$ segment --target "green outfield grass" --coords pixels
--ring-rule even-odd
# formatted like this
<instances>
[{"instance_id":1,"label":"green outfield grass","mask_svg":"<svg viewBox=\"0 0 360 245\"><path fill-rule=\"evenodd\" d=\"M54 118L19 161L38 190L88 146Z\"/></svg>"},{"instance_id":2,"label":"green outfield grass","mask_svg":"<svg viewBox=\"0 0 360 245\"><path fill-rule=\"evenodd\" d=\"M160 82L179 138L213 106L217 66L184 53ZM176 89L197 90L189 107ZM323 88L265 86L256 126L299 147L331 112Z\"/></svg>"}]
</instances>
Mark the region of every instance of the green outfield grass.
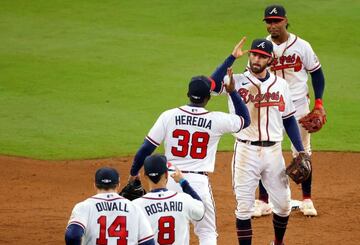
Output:
<instances>
[{"instance_id":1,"label":"green outfield grass","mask_svg":"<svg viewBox=\"0 0 360 245\"><path fill-rule=\"evenodd\" d=\"M244 34L248 37L248 48L252 39L267 35L262 19L263 9L272 1L233 1L229 0L207 1L42 1L2 1L0 11L0 154L15 155L43 159L74 159L107 157L133 154L156 119L163 110L186 103L186 88L191 76L199 74L209 75L231 51L233 47ZM360 3L356 1L336 0L330 1L318 0L308 1L276 1L284 4L288 13L291 31L309 41L320 58L326 78L325 105L328 115L328 123L324 129L313 136L313 148L317 150L360 151L359 130L360 101L359 97L360 83L356 74L359 67L360 46L359 41L359 15ZM225 98L212 98L209 109L228 111ZM232 150L233 138L227 135L220 143L219 150ZM234 69L239 72L243 70L246 59L237 61ZM286 142L285 148L290 149Z\"/></svg>"}]
</instances>

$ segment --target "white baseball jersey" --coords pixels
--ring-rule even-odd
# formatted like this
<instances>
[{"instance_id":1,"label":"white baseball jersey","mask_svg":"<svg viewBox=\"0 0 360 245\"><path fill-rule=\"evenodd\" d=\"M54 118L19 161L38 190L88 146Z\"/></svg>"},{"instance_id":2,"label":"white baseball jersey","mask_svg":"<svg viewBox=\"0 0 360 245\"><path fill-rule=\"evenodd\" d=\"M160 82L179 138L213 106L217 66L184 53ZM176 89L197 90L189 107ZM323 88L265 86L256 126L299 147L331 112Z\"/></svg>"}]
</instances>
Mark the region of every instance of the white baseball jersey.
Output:
<instances>
[{"instance_id":1,"label":"white baseball jersey","mask_svg":"<svg viewBox=\"0 0 360 245\"><path fill-rule=\"evenodd\" d=\"M158 147L164 140L165 155L170 162L181 170L185 171L199 171L214 172L215 157L219 140L222 135L226 133L230 133L239 132L243 127L244 119L236 115L220 112L212 112L208 111L204 108L185 105L179 108L171 109L162 113L145 138Z\"/></svg>"},{"instance_id":2,"label":"white baseball jersey","mask_svg":"<svg viewBox=\"0 0 360 245\"><path fill-rule=\"evenodd\" d=\"M185 193L179 193L168 190L156 192L150 192L142 197L132 201L142 209L150 222L155 234L155 243L160 245L164 244L183 245L189 244L189 221L193 220L197 221L201 220L204 215L205 211L204 205L201 201L194 199L189 195Z\"/></svg>"},{"instance_id":3,"label":"white baseball jersey","mask_svg":"<svg viewBox=\"0 0 360 245\"><path fill-rule=\"evenodd\" d=\"M142 243L153 238L153 232L149 223L141 209L128 200L120 196L116 193L101 193L93 196L80 203L76 204L72 212L68 225L73 224L81 226L85 231L82 244L115 244L122 244L133 245Z\"/></svg>"},{"instance_id":4,"label":"white baseball jersey","mask_svg":"<svg viewBox=\"0 0 360 245\"><path fill-rule=\"evenodd\" d=\"M296 112L292 101L288 84L285 80L271 73L269 77L266 81L262 82L259 80L248 71L247 71L242 74L234 74L235 87L245 103L249 111L251 119L251 125L235 134L234 137L244 140L255 141L273 141L278 142L283 140L283 120L291 116ZM234 113L234 107L229 96L228 97L229 112ZM228 82L229 78L227 75L223 82Z\"/></svg>"},{"instance_id":5,"label":"white baseball jersey","mask_svg":"<svg viewBox=\"0 0 360 245\"><path fill-rule=\"evenodd\" d=\"M289 83L290 89L292 93L292 100L295 101L299 99L307 97L308 91L307 81L308 79L308 72L313 72L322 67L310 44L306 41L298 37L293 34L289 33L289 37L287 41L279 45L273 42L274 56L274 61L270 69L274 74L283 78ZM270 35L266 38L272 42Z\"/></svg>"}]
</instances>

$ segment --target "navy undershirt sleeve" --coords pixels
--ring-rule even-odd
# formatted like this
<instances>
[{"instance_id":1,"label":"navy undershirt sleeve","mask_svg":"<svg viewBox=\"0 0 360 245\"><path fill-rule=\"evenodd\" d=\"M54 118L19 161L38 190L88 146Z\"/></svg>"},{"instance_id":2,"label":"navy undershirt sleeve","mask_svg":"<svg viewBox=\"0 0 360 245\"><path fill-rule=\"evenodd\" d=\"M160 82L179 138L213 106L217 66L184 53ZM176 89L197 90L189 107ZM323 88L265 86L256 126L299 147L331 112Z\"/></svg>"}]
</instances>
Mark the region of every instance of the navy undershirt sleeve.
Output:
<instances>
[{"instance_id":1,"label":"navy undershirt sleeve","mask_svg":"<svg viewBox=\"0 0 360 245\"><path fill-rule=\"evenodd\" d=\"M219 66L216 69L211 76L211 77L215 82L216 86L214 90L214 91L218 93L221 91L223 78L224 78L227 73L227 68L232 66L232 65L236 59L233 55L230 55L230 56L226 58L224 62Z\"/></svg>"},{"instance_id":2,"label":"navy undershirt sleeve","mask_svg":"<svg viewBox=\"0 0 360 245\"><path fill-rule=\"evenodd\" d=\"M235 110L236 115L240 116L244 118L244 124L243 128L245 128L249 126L251 121L250 118L249 112L245 104L240 96L235 89L234 91L229 94L232 100Z\"/></svg>"},{"instance_id":3,"label":"navy undershirt sleeve","mask_svg":"<svg viewBox=\"0 0 360 245\"><path fill-rule=\"evenodd\" d=\"M187 180L183 180L181 183L181 185L183 192L189 194L191 197L200 201L202 201L198 194L196 193L190 185L188 181Z\"/></svg>"},{"instance_id":4,"label":"navy undershirt sleeve","mask_svg":"<svg viewBox=\"0 0 360 245\"><path fill-rule=\"evenodd\" d=\"M81 226L74 224L70 224L67 228L65 234L65 239L66 245L81 245L82 239L83 233L84 235L84 230Z\"/></svg>"},{"instance_id":5,"label":"navy undershirt sleeve","mask_svg":"<svg viewBox=\"0 0 360 245\"><path fill-rule=\"evenodd\" d=\"M148 240L144 242L139 243L139 245L155 245L155 243L154 239L149 239L151 240Z\"/></svg>"},{"instance_id":6,"label":"navy undershirt sleeve","mask_svg":"<svg viewBox=\"0 0 360 245\"><path fill-rule=\"evenodd\" d=\"M304 151L303 145L301 139L299 128L298 128L296 120L294 116L291 116L291 117L284 119L283 120L283 124L286 131L291 141L295 148L298 152Z\"/></svg>"},{"instance_id":7,"label":"navy undershirt sleeve","mask_svg":"<svg viewBox=\"0 0 360 245\"><path fill-rule=\"evenodd\" d=\"M315 99L322 99L323 94L325 86L325 79L323 73L322 68L319 68L319 69L311 73L310 73L312 80L313 90L314 88Z\"/></svg>"},{"instance_id":8,"label":"navy undershirt sleeve","mask_svg":"<svg viewBox=\"0 0 360 245\"><path fill-rule=\"evenodd\" d=\"M153 153L156 148L156 146L146 139L145 138L144 142L140 148L137 152L134 158L134 159L130 172L131 176L136 176L139 172L144 163L145 158Z\"/></svg>"}]
</instances>

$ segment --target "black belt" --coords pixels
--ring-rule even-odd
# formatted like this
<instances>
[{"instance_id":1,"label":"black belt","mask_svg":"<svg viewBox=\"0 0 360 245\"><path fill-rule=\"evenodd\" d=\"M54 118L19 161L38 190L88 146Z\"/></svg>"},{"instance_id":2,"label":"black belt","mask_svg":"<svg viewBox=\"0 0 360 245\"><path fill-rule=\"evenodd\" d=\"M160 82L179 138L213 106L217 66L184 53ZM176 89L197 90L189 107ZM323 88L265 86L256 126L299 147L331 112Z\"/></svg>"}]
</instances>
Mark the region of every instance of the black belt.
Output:
<instances>
[{"instance_id":1,"label":"black belt","mask_svg":"<svg viewBox=\"0 0 360 245\"><path fill-rule=\"evenodd\" d=\"M240 142L252 145L264 147L268 147L272 146L276 144L276 142L272 141L252 141L246 140L236 139Z\"/></svg>"},{"instance_id":2,"label":"black belt","mask_svg":"<svg viewBox=\"0 0 360 245\"><path fill-rule=\"evenodd\" d=\"M208 176L208 172L200 171L187 171L179 170L183 173L188 173L199 174ZM174 171L176 170L169 169L169 171Z\"/></svg>"}]
</instances>

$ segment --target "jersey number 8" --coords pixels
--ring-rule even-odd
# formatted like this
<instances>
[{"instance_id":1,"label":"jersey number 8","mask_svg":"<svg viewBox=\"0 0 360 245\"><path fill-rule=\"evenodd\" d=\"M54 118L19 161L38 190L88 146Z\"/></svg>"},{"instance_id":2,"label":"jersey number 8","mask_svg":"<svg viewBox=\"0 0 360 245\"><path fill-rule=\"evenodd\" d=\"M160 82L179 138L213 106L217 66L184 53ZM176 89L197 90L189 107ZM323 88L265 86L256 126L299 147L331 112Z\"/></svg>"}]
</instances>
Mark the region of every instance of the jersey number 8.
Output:
<instances>
[{"instance_id":1,"label":"jersey number 8","mask_svg":"<svg viewBox=\"0 0 360 245\"><path fill-rule=\"evenodd\" d=\"M187 156L189 152L189 147L190 149L190 157L194 159L202 159L206 157L207 153L207 147L209 140L209 134L206 132L195 132L191 135L189 131L185 130L177 129L173 131L172 135L174 138L178 138L178 146L180 147L173 147L172 146L171 151L174 156L181 157L185 157ZM191 145L189 146L190 141Z\"/></svg>"},{"instance_id":2,"label":"jersey number 8","mask_svg":"<svg viewBox=\"0 0 360 245\"><path fill-rule=\"evenodd\" d=\"M173 244L175 240L175 218L171 216L162 216L158 221L158 240L157 240L160 245L166 245Z\"/></svg>"}]
</instances>

